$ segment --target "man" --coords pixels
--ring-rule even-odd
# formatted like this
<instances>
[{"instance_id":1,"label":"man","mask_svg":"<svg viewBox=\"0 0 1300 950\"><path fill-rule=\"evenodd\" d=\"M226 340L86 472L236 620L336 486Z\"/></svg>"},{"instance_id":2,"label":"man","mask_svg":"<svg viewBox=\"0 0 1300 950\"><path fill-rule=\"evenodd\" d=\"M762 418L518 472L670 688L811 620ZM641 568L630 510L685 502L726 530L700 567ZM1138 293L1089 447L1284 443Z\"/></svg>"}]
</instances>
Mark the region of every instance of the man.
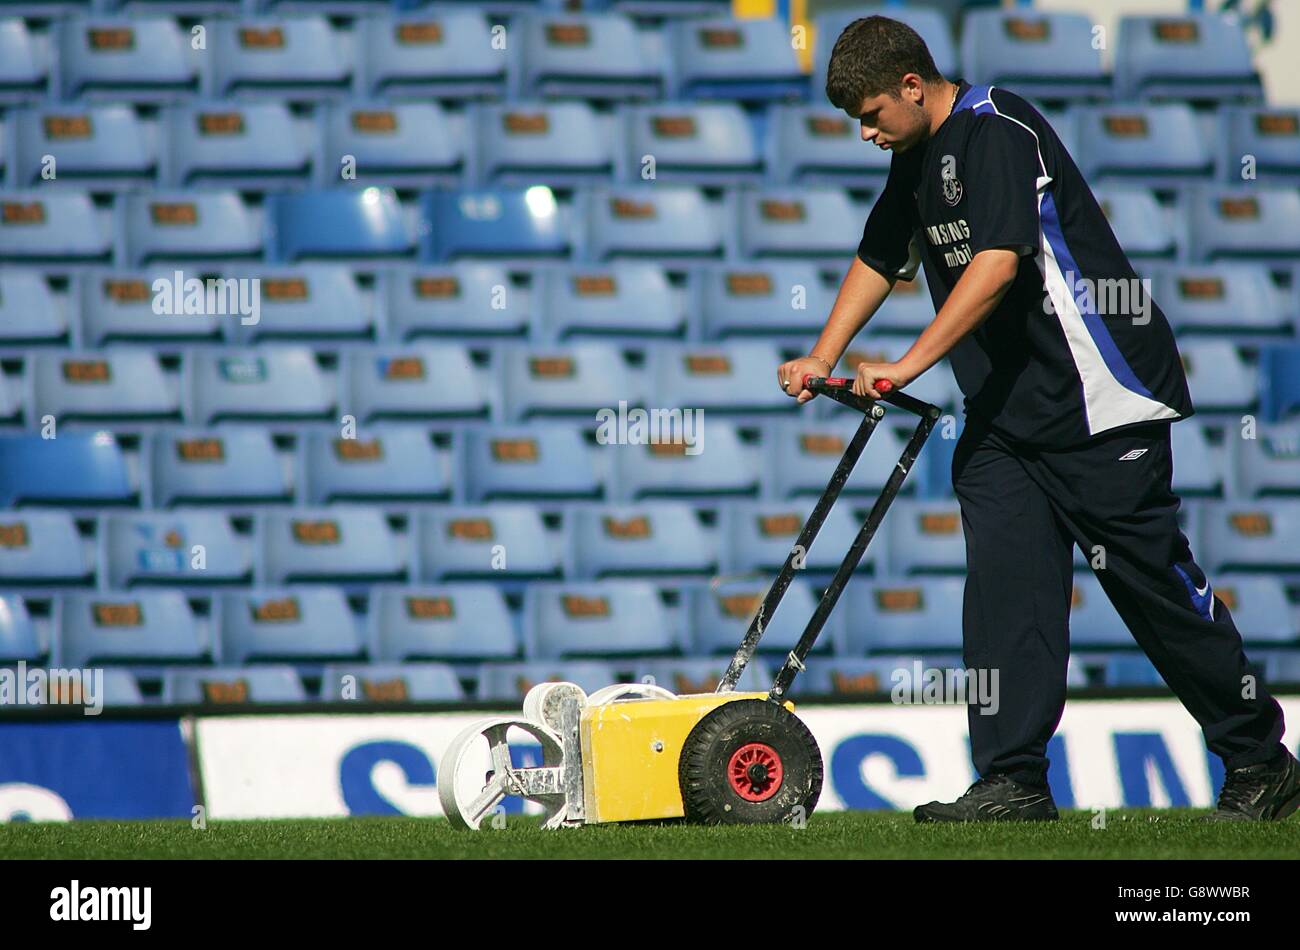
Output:
<instances>
[{"instance_id":1,"label":"man","mask_svg":"<svg viewBox=\"0 0 1300 950\"><path fill-rule=\"evenodd\" d=\"M1093 195L1054 131L1028 102L1002 89L950 82L939 74L922 39L903 23L875 15L850 23L834 45L825 89L832 103L860 121L862 139L894 153L887 182L870 215L828 321L810 355L779 366L778 384L805 403L804 375L826 376L901 276L910 279L922 260L937 316L899 361L858 365L853 391L878 399L877 380L904 387L947 355L965 398L966 424L955 451L952 473L968 551L962 638L966 667L1000 670L1000 707L994 716L968 710L972 755L980 779L953 803L932 802L914 809L917 822L1057 819L1047 780L1046 744L1059 723L1065 696L1073 544L1096 560L1099 581L1140 646L1203 730L1209 748L1225 760L1226 778L1212 819L1280 820L1300 808L1300 766L1282 743L1282 710L1262 686L1254 686L1234 621L1194 558L1175 518L1180 501L1171 489L1170 424L1193 413L1177 347L1165 317L1143 291ZM1103 313L1089 287L1133 288L1123 313Z\"/></svg>"}]
</instances>

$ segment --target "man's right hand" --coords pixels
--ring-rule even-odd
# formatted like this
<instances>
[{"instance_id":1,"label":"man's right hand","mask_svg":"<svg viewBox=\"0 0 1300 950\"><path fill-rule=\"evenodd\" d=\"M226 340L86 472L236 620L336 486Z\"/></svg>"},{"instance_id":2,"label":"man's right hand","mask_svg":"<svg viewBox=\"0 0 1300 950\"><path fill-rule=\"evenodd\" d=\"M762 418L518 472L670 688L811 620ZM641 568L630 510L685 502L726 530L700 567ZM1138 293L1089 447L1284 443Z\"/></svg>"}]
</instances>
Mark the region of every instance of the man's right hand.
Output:
<instances>
[{"instance_id":1,"label":"man's right hand","mask_svg":"<svg viewBox=\"0 0 1300 950\"><path fill-rule=\"evenodd\" d=\"M814 398L816 394L809 390L803 388L803 378L808 375L822 377L831 376L834 368L821 358L810 356L805 356L781 364L778 368L778 383L786 394L795 398L802 404Z\"/></svg>"}]
</instances>

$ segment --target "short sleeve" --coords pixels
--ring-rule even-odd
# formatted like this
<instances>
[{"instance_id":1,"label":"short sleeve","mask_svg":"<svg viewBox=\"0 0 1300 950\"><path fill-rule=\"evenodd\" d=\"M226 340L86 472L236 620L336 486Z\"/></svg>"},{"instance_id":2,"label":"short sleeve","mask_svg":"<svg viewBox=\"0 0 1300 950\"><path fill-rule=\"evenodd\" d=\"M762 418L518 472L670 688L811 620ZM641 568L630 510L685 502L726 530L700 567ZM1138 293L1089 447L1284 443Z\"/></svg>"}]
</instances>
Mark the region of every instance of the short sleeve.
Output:
<instances>
[{"instance_id":1,"label":"short sleeve","mask_svg":"<svg viewBox=\"0 0 1300 950\"><path fill-rule=\"evenodd\" d=\"M1036 253L1040 246L1038 193L1049 181L1042 167L1036 136L1026 127L1003 115L981 116L975 123L965 149L965 168L956 170L967 195L966 207L972 255L991 248L1010 248L1023 255Z\"/></svg>"},{"instance_id":2,"label":"short sleeve","mask_svg":"<svg viewBox=\"0 0 1300 950\"><path fill-rule=\"evenodd\" d=\"M914 201L896 156L886 185L869 214L857 252L858 259L891 280L901 276L910 278L909 269L914 273L920 258L912 244L914 225L910 202Z\"/></svg>"}]
</instances>

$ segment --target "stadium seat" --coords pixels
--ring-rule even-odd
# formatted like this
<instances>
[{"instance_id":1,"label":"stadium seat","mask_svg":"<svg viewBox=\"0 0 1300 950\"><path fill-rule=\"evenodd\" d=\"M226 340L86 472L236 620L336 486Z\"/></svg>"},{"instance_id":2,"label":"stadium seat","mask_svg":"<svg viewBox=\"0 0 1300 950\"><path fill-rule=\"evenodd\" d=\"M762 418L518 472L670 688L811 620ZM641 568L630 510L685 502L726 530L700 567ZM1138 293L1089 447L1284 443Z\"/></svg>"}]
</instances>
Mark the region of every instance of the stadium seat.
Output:
<instances>
[{"instance_id":1,"label":"stadium seat","mask_svg":"<svg viewBox=\"0 0 1300 950\"><path fill-rule=\"evenodd\" d=\"M31 424L36 425L48 414L60 422L79 422L180 421L180 407L174 383L168 380L156 355L142 350L113 350L33 354L29 368L32 384Z\"/></svg>"},{"instance_id":2,"label":"stadium seat","mask_svg":"<svg viewBox=\"0 0 1300 950\"><path fill-rule=\"evenodd\" d=\"M858 413L857 418L841 416L828 420L792 419L767 427L764 433L768 493L775 499L789 499L804 496L821 496L859 425L862 416ZM882 424L877 427L842 490L846 496L874 499L896 467L906 441L892 426ZM906 493L915 493L916 486L910 480L903 485Z\"/></svg>"},{"instance_id":3,"label":"stadium seat","mask_svg":"<svg viewBox=\"0 0 1300 950\"><path fill-rule=\"evenodd\" d=\"M835 260L839 264L855 254L865 214L843 189L826 186L813 188L791 188L744 192L739 199L739 251L742 256L750 258L780 257Z\"/></svg>"},{"instance_id":4,"label":"stadium seat","mask_svg":"<svg viewBox=\"0 0 1300 950\"><path fill-rule=\"evenodd\" d=\"M345 359L347 380L343 408L362 424L381 419L407 420L418 419L485 419L489 410L488 393L464 346L457 344L432 345L423 343L398 347L352 348Z\"/></svg>"},{"instance_id":5,"label":"stadium seat","mask_svg":"<svg viewBox=\"0 0 1300 950\"><path fill-rule=\"evenodd\" d=\"M593 455L577 426L533 423L529 425L497 426L470 429L465 433L466 491L471 502L520 499L599 498L604 494L604 480L596 474Z\"/></svg>"},{"instance_id":6,"label":"stadium seat","mask_svg":"<svg viewBox=\"0 0 1300 950\"><path fill-rule=\"evenodd\" d=\"M163 675L162 704L199 706L259 704L290 704L306 702L307 697L302 683L293 667L268 665L259 667L218 667L203 669L170 669Z\"/></svg>"},{"instance_id":7,"label":"stadium seat","mask_svg":"<svg viewBox=\"0 0 1300 950\"><path fill-rule=\"evenodd\" d=\"M720 519L721 549L730 560L723 569L740 573L761 571L773 574L779 571L793 548L813 506L811 498L791 502L761 502L733 501L723 506ZM807 576L828 575L837 569L860 528L860 522L850 510L848 499L830 510L811 547L803 553L802 564ZM881 533L865 553L858 570L878 574L885 561L886 540Z\"/></svg>"},{"instance_id":8,"label":"stadium seat","mask_svg":"<svg viewBox=\"0 0 1300 950\"><path fill-rule=\"evenodd\" d=\"M305 434L301 461L305 503L312 505L325 505L341 501L392 504L401 501L450 501L455 479L451 454L447 449L436 447L426 430L406 426L365 427L357 438L341 438L334 432L312 431Z\"/></svg>"},{"instance_id":9,"label":"stadium seat","mask_svg":"<svg viewBox=\"0 0 1300 950\"><path fill-rule=\"evenodd\" d=\"M6 268L0 274L0 346L7 347L31 343L66 345L70 336L69 323L49 284L40 272Z\"/></svg>"},{"instance_id":10,"label":"stadium seat","mask_svg":"<svg viewBox=\"0 0 1300 950\"><path fill-rule=\"evenodd\" d=\"M453 669L445 664L433 663L389 664L326 666L322 682L322 699L328 701L356 701L365 703L442 702L463 702L466 698L464 690Z\"/></svg>"},{"instance_id":11,"label":"stadium seat","mask_svg":"<svg viewBox=\"0 0 1300 950\"><path fill-rule=\"evenodd\" d=\"M674 79L675 95L684 98L707 99L731 99L765 103L778 100L804 101L808 94L808 80L801 69L792 44L789 27L780 17L756 19L694 19L673 21L666 29L676 68Z\"/></svg>"},{"instance_id":12,"label":"stadium seat","mask_svg":"<svg viewBox=\"0 0 1300 950\"><path fill-rule=\"evenodd\" d=\"M1196 340L1182 342L1179 347L1193 403L1198 412L1225 412L1246 410L1256 403L1257 369L1246 362L1236 347L1226 340Z\"/></svg>"},{"instance_id":13,"label":"stadium seat","mask_svg":"<svg viewBox=\"0 0 1300 950\"><path fill-rule=\"evenodd\" d=\"M658 98L663 90L662 66L648 55L631 20L619 14L605 13L534 14L523 19L521 42L512 92L516 100L526 94L549 98L576 98L619 101Z\"/></svg>"},{"instance_id":14,"label":"stadium seat","mask_svg":"<svg viewBox=\"0 0 1300 950\"><path fill-rule=\"evenodd\" d=\"M187 389L191 400L188 417L194 424L208 426L220 420L326 419L333 410L334 399L313 353L305 348L263 345L256 348L191 351L186 357Z\"/></svg>"},{"instance_id":15,"label":"stadium seat","mask_svg":"<svg viewBox=\"0 0 1300 950\"><path fill-rule=\"evenodd\" d=\"M482 665L478 671L476 697L479 701L500 701L515 709L533 686L545 682L562 681L575 683L589 695L616 682L614 666L607 662L591 661L537 661L517 663L490 663Z\"/></svg>"},{"instance_id":16,"label":"stadium seat","mask_svg":"<svg viewBox=\"0 0 1300 950\"><path fill-rule=\"evenodd\" d=\"M424 337L449 338L466 342L480 342L522 337L528 334L534 312L530 297L514 286L506 267L497 264L464 262L445 266L427 266L390 269L380 276L380 294L386 307L388 333L392 339L403 341Z\"/></svg>"},{"instance_id":17,"label":"stadium seat","mask_svg":"<svg viewBox=\"0 0 1300 950\"><path fill-rule=\"evenodd\" d=\"M252 581L252 564L247 544L237 536L228 517L223 513L211 511L174 511L170 512L123 513L107 514L102 518L100 532L103 563L101 576L111 588L124 590L140 585L201 585L247 583Z\"/></svg>"},{"instance_id":18,"label":"stadium seat","mask_svg":"<svg viewBox=\"0 0 1300 950\"><path fill-rule=\"evenodd\" d=\"M14 166L16 184L25 189L50 183L66 183L102 190L109 187L149 186L156 182L158 159L155 137L129 105L76 106L48 104L15 112L12 129L18 147Z\"/></svg>"},{"instance_id":19,"label":"stadium seat","mask_svg":"<svg viewBox=\"0 0 1300 950\"><path fill-rule=\"evenodd\" d=\"M22 408L21 397L16 391L21 388L17 381L12 381L0 374L0 425L18 426L22 424Z\"/></svg>"},{"instance_id":20,"label":"stadium seat","mask_svg":"<svg viewBox=\"0 0 1300 950\"><path fill-rule=\"evenodd\" d=\"M26 21L18 17L0 17L0 102L9 103L41 100L47 95L49 82L48 67L28 29Z\"/></svg>"},{"instance_id":21,"label":"stadium seat","mask_svg":"<svg viewBox=\"0 0 1300 950\"><path fill-rule=\"evenodd\" d=\"M1300 345L1287 347L1274 347L1263 350L1260 355L1260 387L1261 402L1269 420L1283 420L1300 411Z\"/></svg>"},{"instance_id":22,"label":"stadium seat","mask_svg":"<svg viewBox=\"0 0 1300 950\"><path fill-rule=\"evenodd\" d=\"M741 642L771 583L769 578L758 580L727 580L718 585L704 584L687 591L687 598L692 634L692 652L700 654L734 654ZM784 655L795 647L815 609L818 601L810 582L797 578L791 582L780 603L768 621L758 645L758 653ZM833 641L839 638L846 612L838 609L828 618L814 649L815 654L828 654Z\"/></svg>"},{"instance_id":23,"label":"stadium seat","mask_svg":"<svg viewBox=\"0 0 1300 950\"><path fill-rule=\"evenodd\" d=\"M976 9L967 13L963 20L961 55L965 78L974 83L1006 86L1019 95L1036 100L1096 100L1110 98L1110 81L1103 71L1100 51L1094 41L1094 27L1091 18L1083 13L1023 10L996 10Z\"/></svg>"},{"instance_id":24,"label":"stadium seat","mask_svg":"<svg viewBox=\"0 0 1300 950\"><path fill-rule=\"evenodd\" d=\"M656 264L639 262L616 262L605 266L571 266L548 269L537 276L541 284L538 335L550 343L579 337L648 339L683 336L689 317L663 269Z\"/></svg>"},{"instance_id":25,"label":"stadium seat","mask_svg":"<svg viewBox=\"0 0 1300 950\"><path fill-rule=\"evenodd\" d=\"M428 231L422 246L421 257L426 260L449 261L464 258L508 260L569 258L573 250L568 208L557 203L550 187L535 185L524 189L481 189L455 192L436 190L426 197L424 206Z\"/></svg>"},{"instance_id":26,"label":"stadium seat","mask_svg":"<svg viewBox=\"0 0 1300 950\"><path fill-rule=\"evenodd\" d=\"M17 511L0 514L0 586L7 587L37 584L86 584L94 580L94 561L87 551L71 515L61 511Z\"/></svg>"},{"instance_id":27,"label":"stadium seat","mask_svg":"<svg viewBox=\"0 0 1300 950\"><path fill-rule=\"evenodd\" d=\"M1178 334L1210 334L1237 337L1284 334L1290 330L1290 320L1281 293L1272 280L1266 266L1252 262L1222 262L1214 264L1164 266L1155 270L1152 282L1152 295Z\"/></svg>"},{"instance_id":28,"label":"stadium seat","mask_svg":"<svg viewBox=\"0 0 1300 950\"><path fill-rule=\"evenodd\" d=\"M697 184L730 185L740 182L758 180L763 170L762 150L756 140L753 124L739 105L731 103L658 103L650 105L626 107L620 115L619 140L624 143L623 161L627 180L638 181L650 173L656 181L685 181Z\"/></svg>"},{"instance_id":29,"label":"stadium seat","mask_svg":"<svg viewBox=\"0 0 1300 950\"><path fill-rule=\"evenodd\" d=\"M262 567L266 582L274 585L300 583L401 580L406 578L408 558L399 546L397 537L381 511L368 507L334 506L329 508L271 510L259 516L263 556Z\"/></svg>"},{"instance_id":30,"label":"stadium seat","mask_svg":"<svg viewBox=\"0 0 1300 950\"><path fill-rule=\"evenodd\" d=\"M614 156L611 124L586 102L543 103L537 102L485 104L477 110L476 130L482 180L493 185L524 186L536 184L571 185L595 179L608 180L614 172Z\"/></svg>"},{"instance_id":31,"label":"stadium seat","mask_svg":"<svg viewBox=\"0 0 1300 950\"><path fill-rule=\"evenodd\" d=\"M0 594L0 662L6 663L27 662L39 662L49 654L49 646L41 631L32 620L24 598L14 593Z\"/></svg>"},{"instance_id":32,"label":"stadium seat","mask_svg":"<svg viewBox=\"0 0 1300 950\"><path fill-rule=\"evenodd\" d=\"M876 581L850 580L844 593L840 608L846 620L841 626L842 634L836 641L836 653L841 656L859 656L872 652L960 650L962 645L962 611L964 579L955 578L919 578L902 581Z\"/></svg>"},{"instance_id":33,"label":"stadium seat","mask_svg":"<svg viewBox=\"0 0 1300 950\"><path fill-rule=\"evenodd\" d=\"M7 191L0 193L0 259L9 264L65 264L108 263L113 255L109 223L95 208L87 192L61 190Z\"/></svg>"},{"instance_id":34,"label":"stadium seat","mask_svg":"<svg viewBox=\"0 0 1300 950\"><path fill-rule=\"evenodd\" d=\"M104 16L75 16L59 22L57 29L57 60L60 65L60 95L65 100L110 99L116 101L155 102L196 93L199 87L199 77L194 62L189 56L189 36L183 34L177 20L167 16L118 17Z\"/></svg>"},{"instance_id":35,"label":"stadium seat","mask_svg":"<svg viewBox=\"0 0 1300 950\"><path fill-rule=\"evenodd\" d=\"M1178 235L1167 211L1160 206L1149 189L1131 185L1105 184L1093 188L1093 192L1114 234L1128 257L1135 259L1153 258L1172 259L1178 251Z\"/></svg>"},{"instance_id":36,"label":"stadium seat","mask_svg":"<svg viewBox=\"0 0 1300 950\"><path fill-rule=\"evenodd\" d=\"M1131 655L1111 655L1105 659L1103 684L1108 687L1143 688L1157 688L1165 686L1164 680L1148 658L1141 653Z\"/></svg>"},{"instance_id":37,"label":"stadium seat","mask_svg":"<svg viewBox=\"0 0 1300 950\"><path fill-rule=\"evenodd\" d=\"M352 73L347 41L338 34L323 15L307 15L291 17L259 17L215 20L211 25L211 84L214 95L223 98L237 96L262 95L296 99L314 99L342 93L350 88Z\"/></svg>"},{"instance_id":38,"label":"stadium seat","mask_svg":"<svg viewBox=\"0 0 1300 950\"><path fill-rule=\"evenodd\" d=\"M156 343L213 342L220 339L224 323L244 319L239 313L217 313L219 301L239 303L248 298L231 298L224 290L225 285L212 286L213 307L208 307L209 285L196 276L183 279L178 293L175 269L156 267L145 270L93 270L78 277L78 293L82 338L86 345L98 347L114 343ZM185 312L187 299L194 303L189 309L202 312ZM189 288L184 284L190 280L195 281Z\"/></svg>"},{"instance_id":39,"label":"stadium seat","mask_svg":"<svg viewBox=\"0 0 1300 950\"><path fill-rule=\"evenodd\" d=\"M1238 181L1246 170L1253 170L1259 181L1265 185L1300 184L1300 109L1263 106L1221 107L1218 114L1224 132L1219 151L1221 181Z\"/></svg>"},{"instance_id":40,"label":"stadium seat","mask_svg":"<svg viewBox=\"0 0 1300 950\"><path fill-rule=\"evenodd\" d=\"M320 660L355 660L363 656L363 645L355 619L341 590L333 587L303 587L299 588L255 589L221 594L219 606L220 652L218 659L224 665L240 665L251 662L283 662L302 663Z\"/></svg>"},{"instance_id":41,"label":"stadium seat","mask_svg":"<svg viewBox=\"0 0 1300 950\"><path fill-rule=\"evenodd\" d=\"M754 261L741 264L707 266L701 272L701 303L703 336L711 341L736 336L760 336L765 338L799 340L801 345L819 332L834 302L835 292L823 281L814 263L802 261Z\"/></svg>"},{"instance_id":42,"label":"stadium seat","mask_svg":"<svg viewBox=\"0 0 1300 950\"><path fill-rule=\"evenodd\" d=\"M434 582L459 579L557 578L563 574L560 546L547 530L539 510L531 504L495 504L480 506L457 505L454 509L436 509L418 514L419 571L422 580Z\"/></svg>"},{"instance_id":43,"label":"stadium seat","mask_svg":"<svg viewBox=\"0 0 1300 950\"><path fill-rule=\"evenodd\" d=\"M649 186L637 185L594 189L589 196L589 257L594 260L605 260L615 257L637 257L657 259L661 264L722 257L726 246L720 209L694 187L666 184Z\"/></svg>"},{"instance_id":44,"label":"stadium seat","mask_svg":"<svg viewBox=\"0 0 1300 950\"><path fill-rule=\"evenodd\" d=\"M1148 99L1174 99L1259 101L1263 95L1258 74L1254 70L1243 26L1239 17L1205 12L1170 16L1124 15L1119 18L1114 64L1114 93L1117 100Z\"/></svg>"},{"instance_id":45,"label":"stadium seat","mask_svg":"<svg viewBox=\"0 0 1300 950\"><path fill-rule=\"evenodd\" d=\"M1269 571L1300 572L1300 548L1294 541L1300 534L1300 500L1263 499L1265 500L1219 502L1202 506L1204 550L1202 566L1212 572L1231 571L1254 572Z\"/></svg>"},{"instance_id":46,"label":"stadium seat","mask_svg":"<svg viewBox=\"0 0 1300 950\"><path fill-rule=\"evenodd\" d=\"M103 678L99 701L106 707L133 707L145 705L145 701L136 678L130 670L115 668L103 669Z\"/></svg>"},{"instance_id":47,"label":"stadium seat","mask_svg":"<svg viewBox=\"0 0 1300 950\"><path fill-rule=\"evenodd\" d=\"M153 504L161 509L179 505L215 504L286 503L292 498L291 482L278 457L270 432L262 427L227 427L215 429L187 429L170 427L150 435L147 451Z\"/></svg>"},{"instance_id":48,"label":"stadium seat","mask_svg":"<svg viewBox=\"0 0 1300 950\"><path fill-rule=\"evenodd\" d=\"M690 505L668 502L629 506L574 506L567 515L571 548L569 577L581 579L597 579L620 576L667 576L713 574L718 572L720 552L717 533L705 527Z\"/></svg>"},{"instance_id":49,"label":"stadium seat","mask_svg":"<svg viewBox=\"0 0 1300 950\"><path fill-rule=\"evenodd\" d=\"M153 667L165 664L201 663L209 659L211 652L208 632L195 616L188 601L180 591L95 591L60 594L59 612L60 640L56 661L62 667L83 668L103 663L130 664Z\"/></svg>"},{"instance_id":50,"label":"stadium seat","mask_svg":"<svg viewBox=\"0 0 1300 950\"><path fill-rule=\"evenodd\" d=\"M241 268L228 270L221 276L226 279L254 281L260 305L255 313L227 321L227 341L240 344L250 344L263 339L310 339L333 340L366 339L373 335L374 322L370 307L353 272L345 267L331 264L264 268Z\"/></svg>"},{"instance_id":51,"label":"stadium seat","mask_svg":"<svg viewBox=\"0 0 1300 950\"><path fill-rule=\"evenodd\" d=\"M1300 652L1272 652L1265 660L1266 680L1272 686L1285 684L1293 686L1300 685Z\"/></svg>"},{"instance_id":52,"label":"stadium seat","mask_svg":"<svg viewBox=\"0 0 1300 950\"><path fill-rule=\"evenodd\" d=\"M492 97L499 99L505 90L506 62L501 50L494 47L487 22L477 9L454 10L444 6L362 18L358 23L361 72L366 95L447 99Z\"/></svg>"},{"instance_id":53,"label":"stadium seat","mask_svg":"<svg viewBox=\"0 0 1300 950\"><path fill-rule=\"evenodd\" d=\"M500 370L506 419L511 422L521 422L540 417L576 417L589 420L608 407L618 407L622 401L632 406L643 406L646 398L639 375L635 375L614 345L607 343L583 342L550 348L514 346L504 353Z\"/></svg>"},{"instance_id":54,"label":"stadium seat","mask_svg":"<svg viewBox=\"0 0 1300 950\"><path fill-rule=\"evenodd\" d=\"M46 439L36 434L0 435L0 505L7 508L37 505L94 505L133 504L137 498L138 490L121 449L109 432L66 432L53 439Z\"/></svg>"},{"instance_id":55,"label":"stadium seat","mask_svg":"<svg viewBox=\"0 0 1300 950\"><path fill-rule=\"evenodd\" d=\"M1124 103L1080 108L1074 111L1073 120L1077 125L1078 149L1074 154L1080 171L1090 184L1131 182L1147 187L1168 188L1211 177L1214 170L1214 155L1191 108L1183 103L1157 104Z\"/></svg>"},{"instance_id":56,"label":"stadium seat","mask_svg":"<svg viewBox=\"0 0 1300 950\"><path fill-rule=\"evenodd\" d=\"M166 179L169 186L182 188L204 186L261 190L303 184L312 170L310 150L285 102L252 103L208 101L187 103L173 107L167 112L166 127L168 161Z\"/></svg>"},{"instance_id":57,"label":"stadium seat","mask_svg":"<svg viewBox=\"0 0 1300 950\"><path fill-rule=\"evenodd\" d=\"M1069 622L1070 647L1075 650L1093 648L1137 648L1136 642L1104 591L1096 577L1089 574L1076 574L1071 595Z\"/></svg>"},{"instance_id":58,"label":"stadium seat","mask_svg":"<svg viewBox=\"0 0 1300 950\"><path fill-rule=\"evenodd\" d=\"M376 102L348 100L331 104L321 114L322 140L320 166L324 175L334 182L341 180L405 187L427 187L437 184L460 185L466 172L466 133L464 121L450 116L439 104L432 102Z\"/></svg>"},{"instance_id":59,"label":"stadium seat","mask_svg":"<svg viewBox=\"0 0 1300 950\"><path fill-rule=\"evenodd\" d=\"M1233 438L1241 432L1229 430L1229 441L1235 448L1237 467L1237 484L1243 495L1251 498L1275 495L1300 495L1300 424L1292 423L1284 425L1260 425L1252 438Z\"/></svg>"},{"instance_id":60,"label":"stadium seat","mask_svg":"<svg viewBox=\"0 0 1300 950\"><path fill-rule=\"evenodd\" d=\"M673 658L642 661L635 669L633 677L636 682L653 684L666 688L679 695L697 695L715 692L728 667L728 657L713 657ZM769 691L772 685L772 677L762 657L754 657L747 664L736 687L737 691Z\"/></svg>"},{"instance_id":61,"label":"stadium seat","mask_svg":"<svg viewBox=\"0 0 1300 950\"><path fill-rule=\"evenodd\" d=\"M1210 438L1205 428L1194 418L1170 427L1174 470L1173 487L1180 495L1213 496L1223 497L1225 491L1227 472L1226 452L1222 444L1215 444Z\"/></svg>"},{"instance_id":62,"label":"stadium seat","mask_svg":"<svg viewBox=\"0 0 1300 950\"><path fill-rule=\"evenodd\" d=\"M433 659L451 661L513 659L519 655L519 641L511 614L501 590L494 584L463 583L421 587L376 587L372 593L368 620L367 641L370 653L379 660L399 662Z\"/></svg>"},{"instance_id":63,"label":"stadium seat","mask_svg":"<svg viewBox=\"0 0 1300 950\"><path fill-rule=\"evenodd\" d=\"M936 313L931 297L926 286L923 274L918 273L912 281L897 279L890 294L869 324L872 332L888 334L906 334L913 339L933 321Z\"/></svg>"},{"instance_id":64,"label":"stadium seat","mask_svg":"<svg viewBox=\"0 0 1300 950\"><path fill-rule=\"evenodd\" d=\"M939 72L947 77L964 75L959 65L951 27L941 12L931 7L909 4L889 3L883 7L833 9L816 15L814 22L814 65L811 81L814 100L824 94L829 60L835 43L846 27L856 19L875 14L883 15L899 20L914 29L927 44Z\"/></svg>"},{"instance_id":65,"label":"stadium seat","mask_svg":"<svg viewBox=\"0 0 1300 950\"><path fill-rule=\"evenodd\" d=\"M783 361L777 347L773 343L754 341L729 341L707 346L662 344L654 348L648 359L652 394L667 407L693 407L709 413L753 416L759 414L794 414L799 405L775 385L774 372Z\"/></svg>"},{"instance_id":66,"label":"stadium seat","mask_svg":"<svg viewBox=\"0 0 1300 950\"><path fill-rule=\"evenodd\" d=\"M680 633L654 585L640 581L620 580L593 582L540 582L530 585L524 592L522 633L525 656L535 659L568 659L615 656L639 656L677 652L681 645Z\"/></svg>"},{"instance_id":67,"label":"stadium seat","mask_svg":"<svg viewBox=\"0 0 1300 950\"><path fill-rule=\"evenodd\" d=\"M631 442L614 447L612 484L612 500L633 501L650 498L676 498L680 500L715 499L727 496L757 497L761 484L761 457L758 447L743 441L733 424L716 420L709 422L706 434L701 415L683 413L678 417L661 417L657 436L652 430L645 441ZM708 456L703 454L707 444Z\"/></svg>"},{"instance_id":68,"label":"stadium seat","mask_svg":"<svg viewBox=\"0 0 1300 950\"><path fill-rule=\"evenodd\" d=\"M1214 261L1227 258L1254 260L1289 261L1300 255L1300 189L1246 184L1247 185L1202 187L1194 189L1189 196L1189 255L1193 261Z\"/></svg>"},{"instance_id":69,"label":"stadium seat","mask_svg":"<svg viewBox=\"0 0 1300 950\"><path fill-rule=\"evenodd\" d=\"M890 562L894 573L903 575L924 574L966 574L966 550L960 510L956 502L899 499L892 506L885 523L890 535Z\"/></svg>"},{"instance_id":70,"label":"stadium seat","mask_svg":"<svg viewBox=\"0 0 1300 950\"><path fill-rule=\"evenodd\" d=\"M400 260L414 255L416 239L393 190L371 186L358 190L341 188L278 194L268 197L268 213L274 228L273 254L276 260L292 262L309 259L341 259Z\"/></svg>"},{"instance_id":71,"label":"stadium seat","mask_svg":"<svg viewBox=\"0 0 1300 950\"><path fill-rule=\"evenodd\" d=\"M881 188L889 171L892 154L862 141L860 124L840 110L823 104L809 105L775 104L770 107L767 142L770 180L776 185L831 184L843 186Z\"/></svg>"},{"instance_id":72,"label":"stadium seat","mask_svg":"<svg viewBox=\"0 0 1300 950\"><path fill-rule=\"evenodd\" d=\"M1285 585L1279 577L1224 573L1212 577L1214 594L1231 612L1233 619L1245 642L1249 644L1274 645L1292 645L1300 640L1300 615L1289 602Z\"/></svg>"},{"instance_id":73,"label":"stadium seat","mask_svg":"<svg viewBox=\"0 0 1300 950\"><path fill-rule=\"evenodd\" d=\"M235 191L156 191L124 196L122 208L129 266L139 267L156 261L224 264L231 261L252 260L261 257L263 245L259 224L251 209Z\"/></svg>"}]
</instances>

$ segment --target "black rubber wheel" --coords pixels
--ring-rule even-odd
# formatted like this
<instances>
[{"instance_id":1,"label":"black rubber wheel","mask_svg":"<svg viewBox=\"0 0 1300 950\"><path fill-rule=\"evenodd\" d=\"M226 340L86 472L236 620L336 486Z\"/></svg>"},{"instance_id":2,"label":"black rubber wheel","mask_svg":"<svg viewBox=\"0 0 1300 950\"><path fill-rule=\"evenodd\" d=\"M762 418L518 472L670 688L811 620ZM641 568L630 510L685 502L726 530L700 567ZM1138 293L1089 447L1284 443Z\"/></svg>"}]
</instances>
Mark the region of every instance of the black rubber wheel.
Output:
<instances>
[{"instance_id":1,"label":"black rubber wheel","mask_svg":"<svg viewBox=\"0 0 1300 950\"><path fill-rule=\"evenodd\" d=\"M819 798L823 779L823 761L815 739L804 723L785 708L770 701L754 699L729 702L716 708L698 722L685 741L679 765L679 783L687 821L706 824L752 824L790 822L797 815L810 816Z\"/></svg>"}]
</instances>

